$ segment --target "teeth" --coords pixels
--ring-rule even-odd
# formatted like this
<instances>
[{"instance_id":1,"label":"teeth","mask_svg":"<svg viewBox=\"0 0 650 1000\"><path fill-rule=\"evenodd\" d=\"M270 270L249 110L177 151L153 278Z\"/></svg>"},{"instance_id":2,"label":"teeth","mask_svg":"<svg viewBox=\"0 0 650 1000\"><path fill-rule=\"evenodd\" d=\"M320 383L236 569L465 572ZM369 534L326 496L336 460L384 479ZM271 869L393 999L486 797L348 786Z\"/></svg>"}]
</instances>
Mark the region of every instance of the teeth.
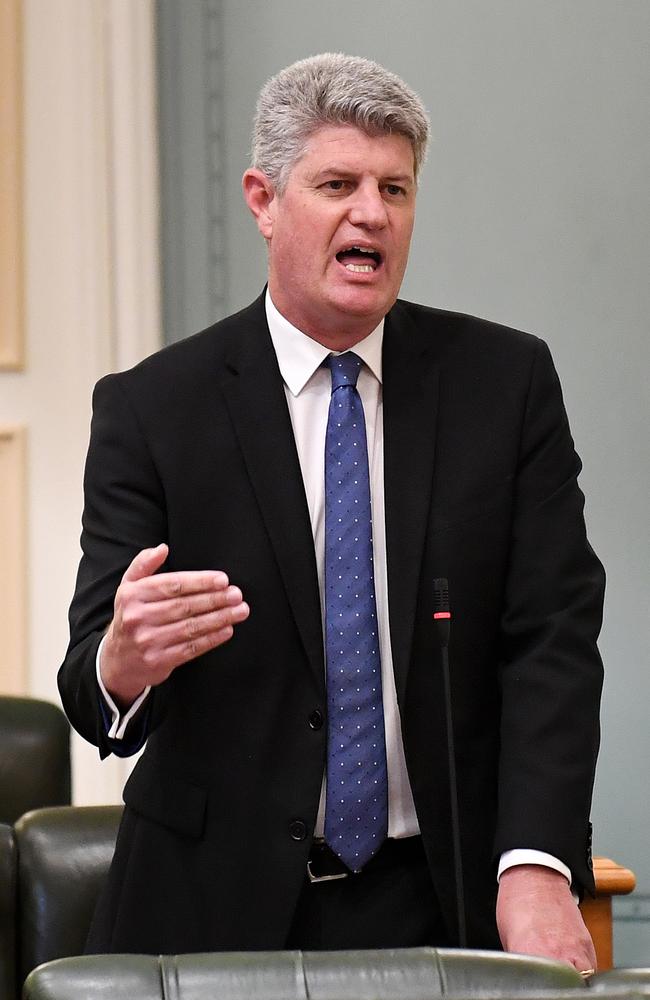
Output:
<instances>
[{"instance_id":1,"label":"teeth","mask_svg":"<svg viewBox=\"0 0 650 1000\"><path fill-rule=\"evenodd\" d=\"M350 263L346 263L345 266L346 269L357 273L371 273L374 271L374 267L370 265L365 265Z\"/></svg>"},{"instance_id":2,"label":"teeth","mask_svg":"<svg viewBox=\"0 0 650 1000\"><path fill-rule=\"evenodd\" d=\"M349 249L351 249L356 250L363 253L372 254L378 252L372 248L366 248L358 246L354 246Z\"/></svg>"}]
</instances>

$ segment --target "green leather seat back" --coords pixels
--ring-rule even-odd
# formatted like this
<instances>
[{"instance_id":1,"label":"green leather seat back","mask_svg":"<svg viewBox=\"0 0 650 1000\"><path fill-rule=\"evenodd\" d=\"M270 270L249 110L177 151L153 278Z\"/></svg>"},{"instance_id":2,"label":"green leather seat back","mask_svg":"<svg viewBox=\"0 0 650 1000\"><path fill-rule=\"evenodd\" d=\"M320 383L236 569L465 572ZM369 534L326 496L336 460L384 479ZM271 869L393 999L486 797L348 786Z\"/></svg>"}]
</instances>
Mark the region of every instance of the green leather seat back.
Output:
<instances>
[{"instance_id":1,"label":"green leather seat back","mask_svg":"<svg viewBox=\"0 0 650 1000\"><path fill-rule=\"evenodd\" d=\"M64 714L56 705L36 699L1 696L0 701L0 822L12 824L24 813L32 809L47 806L69 804L71 800L70 726Z\"/></svg>"},{"instance_id":2,"label":"green leather seat back","mask_svg":"<svg viewBox=\"0 0 650 1000\"><path fill-rule=\"evenodd\" d=\"M570 1000L584 985L580 976L563 964L499 953L469 952L429 948L349 952L246 952L171 956L88 956L51 963L32 972L25 985L24 1000L103 1000L107 997L134 1000L326 1000L430 1000L437 997L477 998L502 997L520 1000L530 994L550 1000Z\"/></svg>"},{"instance_id":3,"label":"green leather seat back","mask_svg":"<svg viewBox=\"0 0 650 1000\"><path fill-rule=\"evenodd\" d=\"M591 990L601 1000L604 994L615 989L622 990L633 990L635 996L650 997L650 967L643 968L617 968L598 973L592 980L590 984Z\"/></svg>"},{"instance_id":4,"label":"green leather seat back","mask_svg":"<svg viewBox=\"0 0 650 1000\"><path fill-rule=\"evenodd\" d=\"M475 994L477 986L516 993L525 986L535 984L537 988L582 987L581 976L569 967L542 959L477 950L421 948L417 949L380 950L374 953L370 964L368 952L347 952L344 962L337 961L337 952L310 952L303 955L304 976L309 995L329 1000L343 996L353 996L359 1000L390 1000L394 997L425 998L435 996Z\"/></svg>"},{"instance_id":5,"label":"green leather seat back","mask_svg":"<svg viewBox=\"0 0 650 1000\"><path fill-rule=\"evenodd\" d=\"M55 958L82 954L94 909L111 861L122 810L120 806L68 807L35 810L21 817L14 829L18 853L18 971L21 981L35 966Z\"/></svg>"},{"instance_id":6,"label":"green leather seat back","mask_svg":"<svg viewBox=\"0 0 650 1000\"><path fill-rule=\"evenodd\" d=\"M23 988L23 1000L158 1000L165 995L162 991L160 970L158 960L151 956L121 955L117 956L90 956L53 961L39 967L30 974ZM207 993L205 997L218 998L216 993Z\"/></svg>"}]
</instances>

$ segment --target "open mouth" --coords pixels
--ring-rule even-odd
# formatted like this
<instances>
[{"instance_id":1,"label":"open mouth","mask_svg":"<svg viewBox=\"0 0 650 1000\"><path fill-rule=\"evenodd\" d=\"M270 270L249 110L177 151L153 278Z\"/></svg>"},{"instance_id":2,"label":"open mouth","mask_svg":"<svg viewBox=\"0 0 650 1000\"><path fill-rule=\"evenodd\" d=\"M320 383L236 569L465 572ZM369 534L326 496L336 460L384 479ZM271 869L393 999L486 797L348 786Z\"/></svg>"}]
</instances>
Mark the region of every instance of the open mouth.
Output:
<instances>
[{"instance_id":1,"label":"open mouth","mask_svg":"<svg viewBox=\"0 0 650 1000\"><path fill-rule=\"evenodd\" d=\"M380 266L382 261L381 254L373 248L360 247L356 245L353 245L340 251L336 255L336 259L349 271L357 273L372 273Z\"/></svg>"}]
</instances>

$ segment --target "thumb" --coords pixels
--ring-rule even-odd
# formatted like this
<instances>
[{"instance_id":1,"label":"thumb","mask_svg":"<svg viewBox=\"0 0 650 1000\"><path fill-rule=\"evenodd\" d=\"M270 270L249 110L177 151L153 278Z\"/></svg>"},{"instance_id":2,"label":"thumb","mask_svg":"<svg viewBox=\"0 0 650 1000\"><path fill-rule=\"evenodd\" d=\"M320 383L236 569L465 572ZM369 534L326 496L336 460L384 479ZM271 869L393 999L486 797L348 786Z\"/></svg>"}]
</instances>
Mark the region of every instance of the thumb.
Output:
<instances>
[{"instance_id":1,"label":"thumb","mask_svg":"<svg viewBox=\"0 0 650 1000\"><path fill-rule=\"evenodd\" d=\"M141 550L134 558L122 577L122 582L133 582L144 578L153 575L162 565L167 557L169 550L167 543L160 543L158 546Z\"/></svg>"}]
</instances>

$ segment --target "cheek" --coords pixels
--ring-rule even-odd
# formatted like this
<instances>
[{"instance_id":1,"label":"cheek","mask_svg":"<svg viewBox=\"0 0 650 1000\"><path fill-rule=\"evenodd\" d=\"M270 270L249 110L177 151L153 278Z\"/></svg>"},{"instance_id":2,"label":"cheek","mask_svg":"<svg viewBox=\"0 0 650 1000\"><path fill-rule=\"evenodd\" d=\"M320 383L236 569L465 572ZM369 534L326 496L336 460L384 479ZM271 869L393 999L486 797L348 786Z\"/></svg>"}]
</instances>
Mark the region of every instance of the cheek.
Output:
<instances>
[{"instance_id":1,"label":"cheek","mask_svg":"<svg viewBox=\"0 0 650 1000\"><path fill-rule=\"evenodd\" d=\"M309 279L313 266L313 257L308 244L302 239L300 234L294 232L286 234L286 238L274 245L273 252L273 262L275 271L283 276L286 280L290 280L295 292L301 287L305 287L309 283Z\"/></svg>"},{"instance_id":2,"label":"cheek","mask_svg":"<svg viewBox=\"0 0 650 1000\"><path fill-rule=\"evenodd\" d=\"M398 235L397 244L399 256L404 266L405 266L408 256L413 228L413 221L409 223L405 223L401 228Z\"/></svg>"},{"instance_id":3,"label":"cheek","mask_svg":"<svg viewBox=\"0 0 650 1000\"><path fill-rule=\"evenodd\" d=\"M315 213L313 206L308 202L293 207L291 214L276 220L272 245L272 249L277 265L291 272L294 277L300 277L306 282L319 280L334 260L331 248L340 220L325 213Z\"/></svg>"}]
</instances>

